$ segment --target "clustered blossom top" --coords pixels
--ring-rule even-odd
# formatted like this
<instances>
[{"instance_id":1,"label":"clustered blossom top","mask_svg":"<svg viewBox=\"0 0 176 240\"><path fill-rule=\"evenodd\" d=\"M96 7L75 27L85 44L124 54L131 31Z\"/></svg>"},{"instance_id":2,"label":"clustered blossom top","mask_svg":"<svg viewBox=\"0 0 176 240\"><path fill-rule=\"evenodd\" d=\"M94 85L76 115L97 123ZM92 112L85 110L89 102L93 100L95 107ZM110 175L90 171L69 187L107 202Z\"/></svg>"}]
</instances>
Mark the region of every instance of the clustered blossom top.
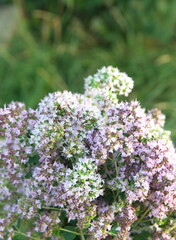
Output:
<instances>
[{"instance_id":1,"label":"clustered blossom top","mask_svg":"<svg viewBox=\"0 0 176 240\"><path fill-rule=\"evenodd\" d=\"M30 109L26 110L25 105L14 101L0 110L0 239L13 239L15 235L19 234L30 239L40 239L63 240L74 239L89 240L112 239L121 240L140 239L141 234L145 234L145 239L160 240L176 240L176 152L170 137L170 132L164 129L165 116L156 108L146 112L137 100L128 102L119 100L121 95L128 96L133 87L133 80L116 68L111 66L100 69L95 75L85 78L85 94L74 94L68 91L51 93L40 102L36 110ZM21 226L24 221L28 221L29 229L25 234Z\"/></svg>"}]
</instances>

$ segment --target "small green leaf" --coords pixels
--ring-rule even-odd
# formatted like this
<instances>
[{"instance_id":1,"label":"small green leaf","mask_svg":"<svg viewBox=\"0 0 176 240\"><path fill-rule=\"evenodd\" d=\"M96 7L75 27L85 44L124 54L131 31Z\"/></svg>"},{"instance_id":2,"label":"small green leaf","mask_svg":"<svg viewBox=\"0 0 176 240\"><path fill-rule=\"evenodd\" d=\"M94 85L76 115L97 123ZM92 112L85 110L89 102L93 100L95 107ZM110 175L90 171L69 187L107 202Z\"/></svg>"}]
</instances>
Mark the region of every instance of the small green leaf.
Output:
<instances>
[{"instance_id":1,"label":"small green leaf","mask_svg":"<svg viewBox=\"0 0 176 240\"><path fill-rule=\"evenodd\" d=\"M110 234L113 233L111 234L116 234L120 231L118 229L117 231L118 225L116 224L117 225L113 226L109 232Z\"/></svg>"},{"instance_id":2,"label":"small green leaf","mask_svg":"<svg viewBox=\"0 0 176 240\"><path fill-rule=\"evenodd\" d=\"M129 182L130 186L130 187L131 191L135 185L135 182L133 177L132 176Z\"/></svg>"},{"instance_id":3,"label":"small green leaf","mask_svg":"<svg viewBox=\"0 0 176 240\"><path fill-rule=\"evenodd\" d=\"M145 240L146 240L150 237L152 237L152 234L148 232L144 231L142 233L138 234L133 237L134 240L142 240L140 239Z\"/></svg>"},{"instance_id":4,"label":"small green leaf","mask_svg":"<svg viewBox=\"0 0 176 240\"><path fill-rule=\"evenodd\" d=\"M120 200L121 199L124 203L126 201L126 197L125 192L123 192L119 193Z\"/></svg>"},{"instance_id":5,"label":"small green leaf","mask_svg":"<svg viewBox=\"0 0 176 240\"><path fill-rule=\"evenodd\" d=\"M65 232L62 230L61 231L62 234L61 234L65 239L66 240L74 240L75 239L77 235L73 233ZM67 229L71 231L75 231L75 228L71 226L67 226L63 228L66 229Z\"/></svg>"}]
</instances>

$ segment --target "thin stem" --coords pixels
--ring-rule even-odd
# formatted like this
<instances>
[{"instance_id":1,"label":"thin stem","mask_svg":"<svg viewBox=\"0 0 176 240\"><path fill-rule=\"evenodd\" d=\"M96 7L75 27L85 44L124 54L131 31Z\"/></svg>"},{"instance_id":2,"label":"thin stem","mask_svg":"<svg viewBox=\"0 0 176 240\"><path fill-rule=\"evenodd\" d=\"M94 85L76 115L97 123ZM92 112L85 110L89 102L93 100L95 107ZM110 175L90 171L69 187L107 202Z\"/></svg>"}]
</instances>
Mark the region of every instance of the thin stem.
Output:
<instances>
[{"instance_id":1,"label":"thin stem","mask_svg":"<svg viewBox=\"0 0 176 240\"><path fill-rule=\"evenodd\" d=\"M15 234L18 234L26 237L34 240L39 240L41 239L37 238L30 236L26 235L26 234L19 231L14 231Z\"/></svg>"},{"instance_id":2,"label":"thin stem","mask_svg":"<svg viewBox=\"0 0 176 240\"><path fill-rule=\"evenodd\" d=\"M134 229L132 232L134 233L137 232L138 233L144 231L149 231L150 229L150 227L148 226L144 226L146 227L141 227L137 230Z\"/></svg>"},{"instance_id":3,"label":"thin stem","mask_svg":"<svg viewBox=\"0 0 176 240\"><path fill-rule=\"evenodd\" d=\"M61 231L63 231L75 234L76 235L80 235L78 236L82 235L80 233L69 230L68 229L60 228Z\"/></svg>"},{"instance_id":4,"label":"thin stem","mask_svg":"<svg viewBox=\"0 0 176 240\"><path fill-rule=\"evenodd\" d=\"M117 237L117 234L110 232L111 233L107 232L106 233L111 235L112 236L113 236Z\"/></svg>"},{"instance_id":5,"label":"thin stem","mask_svg":"<svg viewBox=\"0 0 176 240\"><path fill-rule=\"evenodd\" d=\"M115 168L117 176L118 176L118 173L119 175L117 164L115 160L114 164L115 162Z\"/></svg>"},{"instance_id":6,"label":"thin stem","mask_svg":"<svg viewBox=\"0 0 176 240\"><path fill-rule=\"evenodd\" d=\"M50 210L61 211L60 209L52 207L42 207L42 209Z\"/></svg>"},{"instance_id":7,"label":"thin stem","mask_svg":"<svg viewBox=\"0 0 176 240\"><path fill-rule=\"evenodd\" d=\"M114 163L117 176L119 175L117 163L117 158L118 156L115 157L113 153L113 159Z\"/></svg>"},{"instance_id":8,"label":"thin stem","mask_svg":"<svg viewBox=\"0 0 176 240\"><path fill-rule=\"evenodd\" d=\"M0 210L0 213L8 213L9 211L4 210Z\"/></svg>"},{"instance_id":9,"label":"thin stem","mask_svg":"<svg viewBox=\"0 0 176 240\"><path fill-rule=\"evenodd\" d=\"M60 228L61 231L63 231L75 234L76 235L80 235L82 239L83 240L85 240L83 235L83 239L80 233L69 230L68 229ZM53 207L41 207L44 209L48 210L61 211L60 209Z\"/></svg>"},{"instance_id":10,"label":"thin stem","mask_svg":"<svg viewBox=\"0 0 176 240\"><path fill-rule=\"evenodd\" d=\"M81 240L85 240L82 230L80 230L81 236Z\"/></svg>"},{"instance_id":11,"label":"thin stem","mask_svg":"<svg viewBox=\"0 0 176 240\"><path fill-rule=\"evenodd\" d=\"M172 226L166 230L165 229L164 233L168 233L174 229L176 228L176 225L174 225Z\"/></svg>"},{"instance_id":12,"label":"thin stem","mask_svg":"<svg viewBox=\"0 0 176 240\"><path fill-rule=\"evenodd\" d=\"M116 174L118 177L119 173L117 163L117 159L119 155L119 154L115 157L113 154L114 165L115 165ZM118 190L115 196L115 201L117 197L119 193L119 192Z\"/></svg>"},{"instance_id":13,"label":"thin stem","mask_svg":"<svg viewBox=\"0 0 176 240\"><path fill-rule=\"evenodd\" d=\"M138 225L147 214L147 213L151 210L147 208L141 216L136 222L133 226L133 229Z\"/></svg>"},{"instance_id":14,"label":"thin stem","mask_svg":"<svg viewBox=\"0 0 176 240\"><path fill-rule=\"evenodd\" d=\"M115 197L115 201L116 200L119 194L119 193L118 189Z\"/></svg>"}]
</instances>

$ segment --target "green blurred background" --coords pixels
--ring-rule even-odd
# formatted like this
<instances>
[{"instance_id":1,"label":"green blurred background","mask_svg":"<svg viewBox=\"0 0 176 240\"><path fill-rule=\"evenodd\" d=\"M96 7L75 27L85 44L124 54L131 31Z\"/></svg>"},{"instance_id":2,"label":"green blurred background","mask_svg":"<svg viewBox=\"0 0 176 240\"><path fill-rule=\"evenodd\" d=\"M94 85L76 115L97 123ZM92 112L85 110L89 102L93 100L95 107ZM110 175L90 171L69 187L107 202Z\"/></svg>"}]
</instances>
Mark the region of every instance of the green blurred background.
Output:
<instances>
[{"instance_id":1,"label":"green blurred background","mask_svg":"<svg viewBox=\"0 0 176 240\"><path fill-rule=\"evenodd\" d=\"M135 88L129 99L136 98L141 101L142 105L148 109L155 107L159 108L167 115L167 121L166 128L173 131L172 136L176 141L176 128L175 124L176 116L176 0L170 0L83 0L18 0L14 1L6 0L0 0L0 107L13 100L25 102L29 107L36 107L39 100L49 92L60 90L68 89L75 92L83 92L83 79L90 74L95 73L97 68L100 68L105 65L111 65L119 67L135 80Z\"/></svg>"}]
</instances>

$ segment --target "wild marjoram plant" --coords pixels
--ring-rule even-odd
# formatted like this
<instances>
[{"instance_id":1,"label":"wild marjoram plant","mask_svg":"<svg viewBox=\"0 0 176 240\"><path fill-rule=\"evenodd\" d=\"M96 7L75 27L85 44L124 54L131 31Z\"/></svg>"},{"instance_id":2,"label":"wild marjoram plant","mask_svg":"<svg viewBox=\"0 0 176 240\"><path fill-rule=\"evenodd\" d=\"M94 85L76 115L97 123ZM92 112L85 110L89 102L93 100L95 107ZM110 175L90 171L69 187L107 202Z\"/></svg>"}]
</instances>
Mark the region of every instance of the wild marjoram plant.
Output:
<instances>
[{"instance_id":1,"label":"wild marjoram plant","mask_svg":"<svg viewBox=\"0 0 176 240\"><path fill-rule=\"evenodd\" d=\"M51 93L40 102L36 110L26 110L24 104L17 102L13 102L0 110L0 132L1 136L0 145L0 198L1 202L0 221L0 238L9 240L22 234L23 239L84 240L112 239L116 240L135 239L170 240L176 239L176 216L175 212L176 206L176 153L168 131L163 129L165 117L160 111L156 109L146 112L136 100L131 102L119 100L120 95L128 96L133 87L133 80L116 68L110 66L101 68L95 75L85 78L85 94L74 94L68 91ZM23 232L22 223L27 221L29 227L27 232Z\"/></svg>"}]
</instances>

